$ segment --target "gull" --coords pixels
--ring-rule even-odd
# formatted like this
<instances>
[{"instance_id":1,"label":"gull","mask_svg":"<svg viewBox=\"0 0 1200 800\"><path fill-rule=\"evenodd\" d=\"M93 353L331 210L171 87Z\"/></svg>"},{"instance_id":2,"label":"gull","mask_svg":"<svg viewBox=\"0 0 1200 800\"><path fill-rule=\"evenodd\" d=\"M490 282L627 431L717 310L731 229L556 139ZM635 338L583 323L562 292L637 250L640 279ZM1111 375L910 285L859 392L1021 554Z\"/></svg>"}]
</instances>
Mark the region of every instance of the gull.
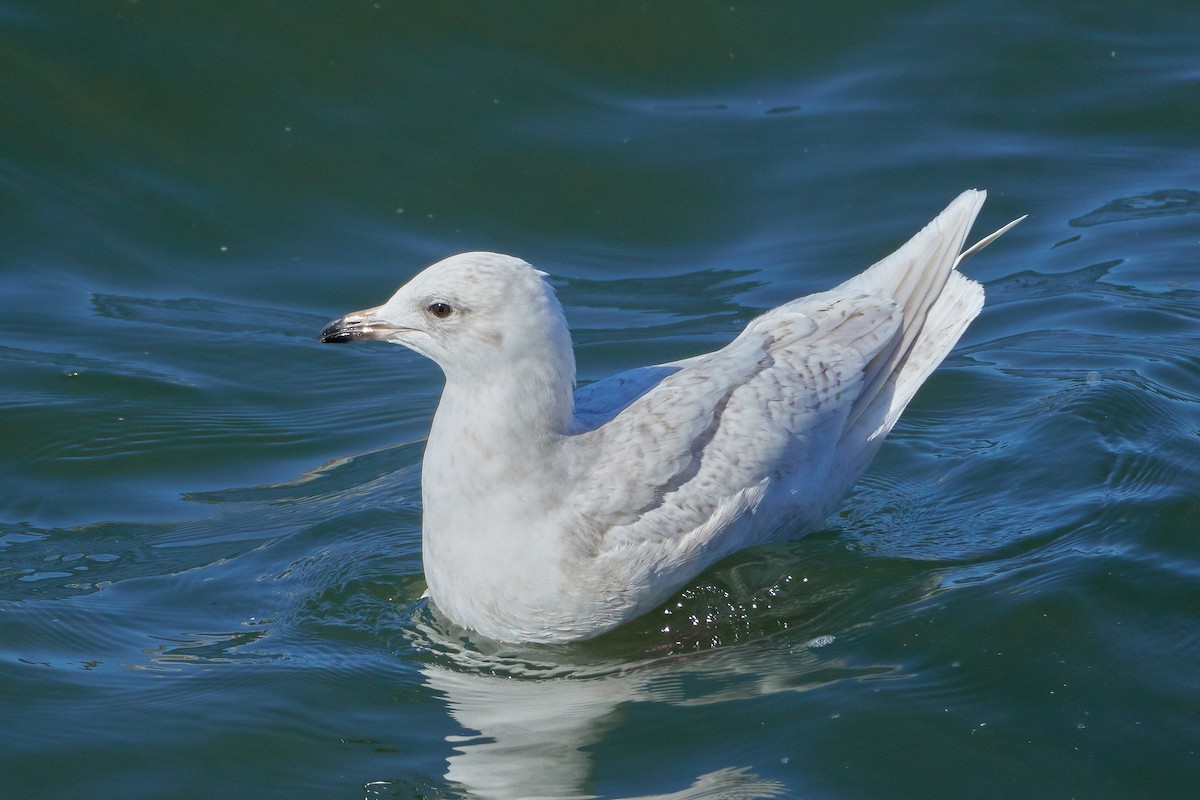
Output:
<instances>
[{"instance_id":1,"label":"gull","mask_svg":"<svg viewBox=\"0 0 1200 800\"><path fill-rule=\"evenodd\" d=\"M711 353L621 373L576 389L573 346L563 312L545 273L512 256L477 251L453 256L422 270L381 306L347 314L323 329L321 342L381 340L403 345L437 362L446 380L428 436L422 467L422 556L430 603L450 621L493 640L517 643L558 643L595 637L657 607L703 570L744 547L798 538L831 514L868 465L908 403L983 307L984 289L955 268L1021 220L1016 220L964 251L965 239L987 195L969 189L897 251L832 290L792 300L756 318L728 345Z\"/></svg>"}]
</instances>

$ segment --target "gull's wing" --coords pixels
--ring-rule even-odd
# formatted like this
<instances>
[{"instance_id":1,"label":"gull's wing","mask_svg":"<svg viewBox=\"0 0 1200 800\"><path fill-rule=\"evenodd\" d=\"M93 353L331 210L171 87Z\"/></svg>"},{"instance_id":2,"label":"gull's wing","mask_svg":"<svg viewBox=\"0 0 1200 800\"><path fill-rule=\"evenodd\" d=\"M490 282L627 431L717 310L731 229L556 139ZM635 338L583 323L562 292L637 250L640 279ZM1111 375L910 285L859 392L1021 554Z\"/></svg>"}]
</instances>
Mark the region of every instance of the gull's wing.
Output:
<instances>
[{"instance_id":1,"label":"gull's wing","mask_svg":"<svg viewBox=\"0 0 1200 800\"><path fill-rule=\"evenodd\" d=\"M897 305L888 299L867 296L837 297L822 295L807 303L800 301L753 321L737 339L722 350L689 360L661 378L650 372L645 379L658 381L646 391L636 371L624 385L613 385L614 406L627 398L619 392L641 393L607 424L568 439L576 488L572 504L576 513L605 540L614 529L666 515L654 538L685 534L711 520L723 504L773 475L789 471L798 452L832 450L862 386L865 363L897 336L902 318Z\"/></svg>"},{"instance_id":2,"label":"gull's wing","mask_svg":"<svg viewBox=\"0 0 1200 800\"><path fill-rule=\"evenodd\" d=\"M676 363L636 368L621 372L578 388L574 391L574 409L577 432L590 431L610 421L619 413L667 377L679 371L680 365Z\"/></svg>"},{"instance_id":3,"label":"gull's wing","mask_svg":"<svg viewBox=\"0 0 1200 800\"><path fill-rule=\"evenodd\" d=\"M590 431L610 421L633 402L651 390L667 377L695 364L713 354L707 354L651 366L630 369L607 377L577 388L574 393L574 411L576 419L576 432Z\"/></svg>"},{"instance_id":4,"label":"gull's wing","mask_svg":"<svg viewBox=\"0 0 1200 800\"><path fill-rule=\"evenodd\" d=\"M633 548L649 570L661 573L699 556L710 562L764 535L750 520L761 510L763 525L812 525L825 516L858 476L921 383L942 360L983 304L983 288L952 271L975 247L960 256L968 232L986 194L967 191L894 254L835 289L788 303L758 318L728 347L705 356L625 374L584 394L584 407L595 412L594 428L569 438L565 446L572 494L571 505L594 555L621 552L627 562ZM725 533L725 544L712 541Z\"/></svg>"}]
</instances>

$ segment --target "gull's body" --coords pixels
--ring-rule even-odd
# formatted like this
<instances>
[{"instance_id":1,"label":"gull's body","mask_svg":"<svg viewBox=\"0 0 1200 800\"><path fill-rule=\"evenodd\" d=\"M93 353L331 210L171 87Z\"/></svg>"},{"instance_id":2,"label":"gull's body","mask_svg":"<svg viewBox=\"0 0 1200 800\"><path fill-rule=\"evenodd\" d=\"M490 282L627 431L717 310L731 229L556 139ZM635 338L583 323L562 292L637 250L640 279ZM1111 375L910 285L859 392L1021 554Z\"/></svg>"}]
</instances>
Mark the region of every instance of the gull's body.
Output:
<instances>
[{"instance_id":1,"label":"gull's body","mask_svg":"<svg viewBox=\"0 0 1200 800\"><path fill-rule=\"evenodd\" d=\"M897 252L835 289L789 302L755 319L730 345L701 357L630 371L576 390L572 344L560 306L543 275L519 259L485 252L453 256L418 274L384 305L338 319L321 334L324 341L384 339L405 345L437 361L447 377L422 463L423 555L430 599L451 620L498 640L555 642L593 637L655 607L709 565L744 547L799 536L825 519L860 476L918 387L939 364L983 305L983 289L954 270L985 193L966 192Z\"/></svg>"}]
</instances>

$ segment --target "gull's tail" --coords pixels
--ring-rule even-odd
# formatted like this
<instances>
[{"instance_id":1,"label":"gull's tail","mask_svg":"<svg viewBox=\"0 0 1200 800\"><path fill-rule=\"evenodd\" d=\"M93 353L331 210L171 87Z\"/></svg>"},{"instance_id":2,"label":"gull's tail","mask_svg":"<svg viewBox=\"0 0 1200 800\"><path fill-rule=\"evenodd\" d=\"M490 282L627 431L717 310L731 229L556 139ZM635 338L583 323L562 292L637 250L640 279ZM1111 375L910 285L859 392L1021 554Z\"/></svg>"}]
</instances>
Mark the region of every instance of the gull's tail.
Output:
<instances>
[{"instance_id":1,"label":"gull's tail","mask_svg":"<svg viewBox=\"0 0 1200 800\"><path fill-rule=\"evenodd\" d=\"M972 320L980 313L984 300L983 286L955 271L957 265L1016 224L1016 220L964 252L964 245L969 231L987 195L979 189L963 192L940 214L898 250L840 286L838 292L893 298L902 311L903 323L894 340L867 364L864 389L853 405L845 436L876 441L889 432L919 387L948 354Z\"/></svg>"}]
</instances>

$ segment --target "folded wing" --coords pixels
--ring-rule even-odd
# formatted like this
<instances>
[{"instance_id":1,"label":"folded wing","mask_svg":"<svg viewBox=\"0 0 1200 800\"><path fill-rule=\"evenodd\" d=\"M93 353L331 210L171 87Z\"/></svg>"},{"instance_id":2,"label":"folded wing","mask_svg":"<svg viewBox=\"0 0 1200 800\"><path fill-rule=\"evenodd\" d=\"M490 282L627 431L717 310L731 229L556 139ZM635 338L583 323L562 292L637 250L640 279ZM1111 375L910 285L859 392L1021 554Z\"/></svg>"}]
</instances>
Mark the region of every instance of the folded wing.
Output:
<instances>
[{"instance_id":1,"label":"folded wing","mask_svg":"<svg viewBox=\"0 0 1200 800\"><path fill-rule=\"evenodd\" d=\"M984 196L984 192L966 192L899 250L835 289L790 302L756 319L728 347L704 356L626 373L580 391L581 431L567 441L575 513L596 555L638 547L650 569L664 571L699 554L709 561L751 543L763 528L748 521L763 511L764 522L805 527L820 521L858 477L919 386L948 353L983 304L982 287L953 271ZM711 541L728 536L728 547Z\"/></svg>"}]
</instances>

